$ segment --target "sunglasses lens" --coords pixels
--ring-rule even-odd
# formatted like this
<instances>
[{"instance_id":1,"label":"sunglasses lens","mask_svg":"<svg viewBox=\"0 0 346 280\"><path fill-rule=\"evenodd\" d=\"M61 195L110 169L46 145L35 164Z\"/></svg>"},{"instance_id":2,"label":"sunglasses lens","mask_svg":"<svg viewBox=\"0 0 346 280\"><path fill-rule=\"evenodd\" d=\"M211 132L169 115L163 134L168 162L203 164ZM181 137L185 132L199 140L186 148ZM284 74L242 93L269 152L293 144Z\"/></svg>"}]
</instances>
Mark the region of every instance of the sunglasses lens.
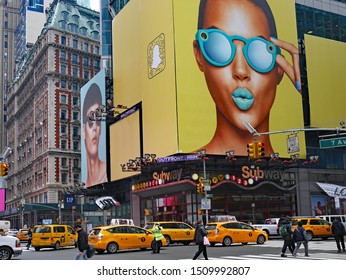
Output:
<instances>
[{"instance_id":1,"label":"sunglasses lens","mask_svg":"<svg viewBox=\"0 0 346 280\"><path fill-rule=\"evenodd\" d=\"M212 32L208 33L202 32L201 35L201 39L203 46L205 56L208 61L212 64L218 66L224 66L228 64L233 57L232 50L230 43L226 37L222 34L218 32Z\"/></svg>"},{"instance_id":2,"label":"sunglasses lens","mask_svg":"<svg viewBox=\"0 0 346 280\"><path fill-rule=\"evenodd\" d=\"M247 57L249 61L248 61L251 66L255 70L259 72L268 72L272 69L275 64L275 47L271 43L267 43L263 41L259 40L254 40L249 43L249 44L247 48Z\"/></svg>"}]
</instances>

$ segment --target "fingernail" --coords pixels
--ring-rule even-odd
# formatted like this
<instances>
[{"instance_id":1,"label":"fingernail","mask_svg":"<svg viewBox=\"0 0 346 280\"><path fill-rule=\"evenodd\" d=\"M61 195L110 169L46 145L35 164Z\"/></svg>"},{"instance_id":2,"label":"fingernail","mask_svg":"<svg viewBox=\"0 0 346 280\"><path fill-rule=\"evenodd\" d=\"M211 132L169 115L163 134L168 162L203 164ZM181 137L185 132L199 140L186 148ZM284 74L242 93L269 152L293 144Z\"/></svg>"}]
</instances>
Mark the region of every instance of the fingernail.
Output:
<instances>
[{"instance_id":1,"label":"fingernail","mask_svg":"<svg viewBox=\"0 0 346 280\"><path fill-rule=\"evenodd\" d=\"M298 91L302 90L301 89L300 82L299 84L298 80L295 81L295 86Z\"/></svg>"}]
</instances>

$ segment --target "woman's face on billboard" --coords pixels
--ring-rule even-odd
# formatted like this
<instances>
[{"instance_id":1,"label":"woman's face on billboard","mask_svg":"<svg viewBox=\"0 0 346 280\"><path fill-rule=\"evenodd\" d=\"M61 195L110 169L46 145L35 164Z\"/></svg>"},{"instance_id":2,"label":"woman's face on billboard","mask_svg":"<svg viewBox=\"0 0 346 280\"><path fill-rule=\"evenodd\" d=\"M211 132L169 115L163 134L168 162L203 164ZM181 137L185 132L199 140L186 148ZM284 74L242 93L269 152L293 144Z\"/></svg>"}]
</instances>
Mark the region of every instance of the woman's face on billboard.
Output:
<instances>
[{"instance_id":1,"label":"woman's face on billboard","mask_svg":"<svg viewBox=\"0 0 346 280\"><path fill-rule=\"evenodd\" d=\"M250 122L254 127L258 127L262 123L269 120L269 113L274 101L276 92L276 87L281 78L278 72L278 65L268 72L262 73L255 70L248 63L250 49L248 47L247 58L244 55L244 40L235 38L232 41L235 46L235 54L233 59L228 65L219 67L213 65L205 59L200 48L195 46L195 53L197 62L200 69L204 74L208 88L216 105L218 113L230 123L236 127L243 130L245 129L243 122ZM245 38L245 40L255 37L260 37L270 42L270 32L266 17L262 10L255 5L248 1L236 1L214 0L208 2L206 6L203 29L218 29L230 36L236 35Z\"/></svg>"},{"instance_id":2,"label":"woman's face on billboard","mask_svg":"<svg viewBox=\"0 0 346 280\"><path fill-rule=\"evenodd\" d=\"M84 125L84 134L85 144L86 150L88 157L93 157L98 158L98 153L99 139L101 131L101 122L99 121L95 121L88 119ZM89 108L87 112L87 117L93 111L95 111L99 106L99 104L94 104Z\"/></svg>"}]
</instances>

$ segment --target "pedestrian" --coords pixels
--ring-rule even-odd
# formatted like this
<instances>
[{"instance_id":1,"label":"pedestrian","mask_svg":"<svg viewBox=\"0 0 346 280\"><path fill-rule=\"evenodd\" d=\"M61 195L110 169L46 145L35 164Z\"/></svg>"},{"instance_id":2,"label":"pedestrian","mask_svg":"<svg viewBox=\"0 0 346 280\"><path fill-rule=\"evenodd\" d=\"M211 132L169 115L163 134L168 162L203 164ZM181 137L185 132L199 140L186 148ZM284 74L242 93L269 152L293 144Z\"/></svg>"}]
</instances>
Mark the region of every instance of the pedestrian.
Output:
<instances>
[{"instance_id":1,"label":"pedestrian","mask_svg":"<svg viewBox=\"0 0 346 280\"><path fill-rule=\"evenodd\" d=\"M88 243L88 236L87 234L82 227L81 224L76 224L75 227L74 227L78 235L77 243L78 251L77 256L76 254L75 260L79 260L82 258L83 260L87 260L88 258L86 254L87 253Z\"/></svg>"},{"instance_id":2,"label":"pedestrian","mask_svg":"<svg viewBox=\"0 0 346 280\"><path fill-rule=\"evenodd\" d=\"M208 236L202 220L198 220L196 223L194 239L195 242L198 246L198 250L193 258L193 260L196 260L199 255L203 252L203 257L204 255L205 260L208 260L207 253L206 245L204 245L204 237Z\"/></svg>"},{"instance_id":3,"label":"pedestrian","mask_svg":"<svg viewBox=\"0 0 346 280\"><path fill-rule=\"evenodd\" d=\"M292 245L295 247L294 242L292 242L293 234L289 219L285 219L282 223L280 228L279 231L284 241L284 243L281 252L281 257L287 257L286 252L286 251L288 247L293 256L294 249Z\"/></svg>"},{"instance_id":4,"label":"pedestrian","mask_svg":"<svg viewBox=\"0 0 346 280\"><path fill-rule=\"evenodd\" d=\"M293 238L295 241L297 243L293 253L293 256L297 256L297 253L302 243L304 245L305 255L307 257L309 257L308 248L308 240L305 229L304 230L303 225L301 221L299 221L298 224L297 228L295 229L293 234Z\"/></svg>"},{"instance_id":5,"label":"pedestrian","mask_svg":"<svg viewBox=\"0 0 346 280\"><path fill-rule=\"evenodd\" d=\"M345 244L344 240L345 228L339 217L337 217L332 223L332 232L335 238L336 243L337 245L338 253L342 253L341 248L342 247L343 252L345 252ZM341 242L341 246L340 245Z\"/></svg>"},{"instance_id":6,"label":"pedestrian","mask_svg":"<svg viewBox=\"0 0 346 280\"><path fill-rule=\"evenodd\" d=\"M32 232L31 228L29 228L27 234L26 234L28 237L28 242L26 246L28 251L30 247L32 242Z\"/></svg>"},{"instance_id":7,"label":"pedestrian","mask_svg":"<svg viewBox=\"0 0 346 280\"><path fill-rule=\"evenodd\" d=\"M162 245L162 240L164 237L162 233L162 228L159 223L155 223L153 227L152 232L154 235L153 251L152 254L160 254L160 249Z\"/></svg>"}]
</instances>

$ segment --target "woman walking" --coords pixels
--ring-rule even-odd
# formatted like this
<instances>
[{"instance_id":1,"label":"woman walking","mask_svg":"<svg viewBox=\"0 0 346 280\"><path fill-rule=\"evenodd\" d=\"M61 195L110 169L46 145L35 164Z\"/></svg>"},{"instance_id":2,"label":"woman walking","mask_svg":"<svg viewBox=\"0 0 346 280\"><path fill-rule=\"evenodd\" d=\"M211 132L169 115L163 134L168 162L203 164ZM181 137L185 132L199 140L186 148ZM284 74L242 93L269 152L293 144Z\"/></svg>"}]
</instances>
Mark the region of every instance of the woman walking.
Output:
<instances>
[{"instance_id":1,"label":"woman walking","mask_svg":"<svg viewBox=\"0 0 346 280\"><path fill-rule=\"evenodd\" d=\"M208 236L202 221L200 220L198 220L196 224L194 239L195 242L198 246L198 250L193 258L193 260L196 260L201 253L203 252L203 257L204 255L205 260L208 260L207 253L206 245L204 245L204 237Z\"/></svg>"}]
</instances>

